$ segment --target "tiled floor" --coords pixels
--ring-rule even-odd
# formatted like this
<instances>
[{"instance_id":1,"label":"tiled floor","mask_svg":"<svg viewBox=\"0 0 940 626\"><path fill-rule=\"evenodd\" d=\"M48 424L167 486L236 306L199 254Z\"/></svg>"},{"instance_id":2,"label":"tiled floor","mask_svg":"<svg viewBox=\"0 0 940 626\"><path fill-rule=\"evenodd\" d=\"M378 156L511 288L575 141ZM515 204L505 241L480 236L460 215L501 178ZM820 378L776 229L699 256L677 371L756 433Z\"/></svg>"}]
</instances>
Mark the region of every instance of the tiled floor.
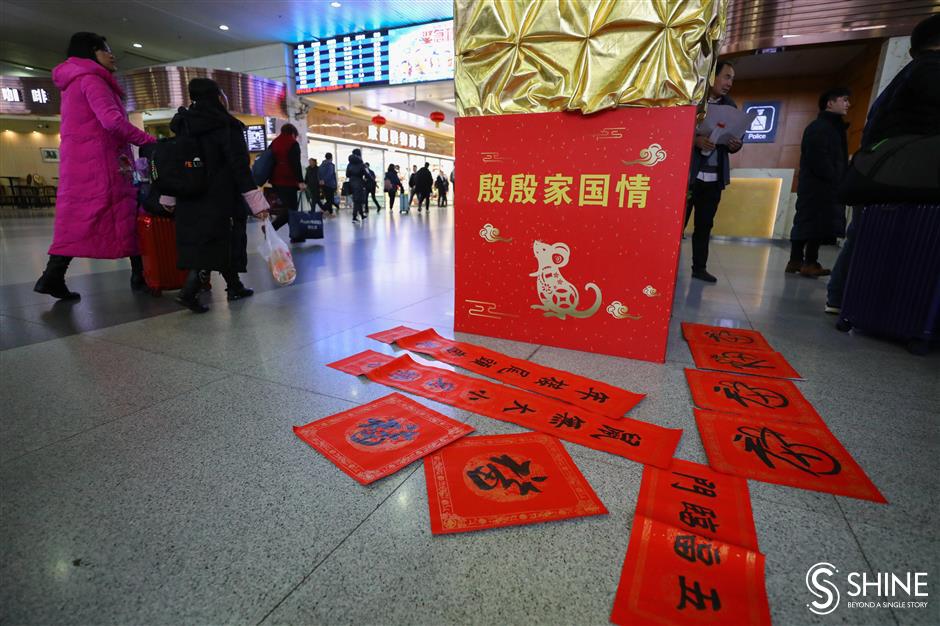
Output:
<instances>
[{"instance_id":1,"label":"tiled floor","mask_svg":"<svg viewBox=\"0 0 940 626\"><path fill-rule=\"evenodd\" d=\"M211 313L199 317L178 309L171 299L130 294L124 262L76 260L69 284L84 295L80 303L56 303L30 290L42 266L52 220L0 220L0 387L3 399L0 468L0 624L222 624L606 624L629 537L642 467L624 459L568 443L564 444L611 513L606 516L442 537L430 534L424 476L418 463L368 487L359 486L295 437L290 428L386 394L389 390L323 366L362 349L391 350L364 335L402 323L453 334L453 210L434 210L431 215L372 215L365 227L354 227L344 218L327 222L327 241L295 248L300 280L290 288L274 288L257 254L246 282L259 290L254 298L229 305L218 283ZM720 278L716 286L689 280L685 241L666 364L660 365L479 337L465 337L498 350L650 394L631 415L684 431L677 456L705 463L682 370L692 362L678 331L681 320L758 328L808 380L799 386L891 503L884 505L751 481L750 488L761 549L767 556L767 591L775 624L937 624L940 575L940 505L936 478L940 473L940 354L912 357L898 344L833 330L833 319L822 314L826 283L783 274L784 247L714 242L710 270ZM806 569L823 560L847 571L929 572L929 609L841 609L823 618L807 611ZM480 434L518 432L520 428L435 403L419 400L475 427ZM827 248L822 261L832 263L836 249Z\"/></svg>"}]
</instances>

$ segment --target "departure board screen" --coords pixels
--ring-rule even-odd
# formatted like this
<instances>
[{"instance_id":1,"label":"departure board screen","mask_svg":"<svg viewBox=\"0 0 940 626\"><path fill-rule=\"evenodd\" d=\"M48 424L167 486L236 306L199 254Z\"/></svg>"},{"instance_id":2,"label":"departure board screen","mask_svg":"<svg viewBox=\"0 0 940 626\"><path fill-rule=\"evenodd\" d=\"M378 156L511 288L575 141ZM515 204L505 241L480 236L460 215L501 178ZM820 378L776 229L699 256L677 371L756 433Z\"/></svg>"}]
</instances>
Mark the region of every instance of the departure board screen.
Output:
<instances>
[{"instance_id":1,"label":"departure board screen","mask_svg":"<svg viewBox=\"0 0 940 626\"><path fill-rule=\"evenodd\" d=\"M296 94L302 94L378 85L401 84L452 79L454 74L453 35L453 19L420 25L369 31L298 44L293 49Z\"/></svg>"},{"instance_id":2,"label":"departure board screen","mask_svg":"<svg viewBox=\"0 0 940 626\"><path fill-rule=\"evenodd\" d=\"M376 30L371 32L338 36L319 41L308 42L295 46L293 52L297 94L302 94L351 88L388 83L389 55L388 30Z\"/></svg>"}]
</instances>

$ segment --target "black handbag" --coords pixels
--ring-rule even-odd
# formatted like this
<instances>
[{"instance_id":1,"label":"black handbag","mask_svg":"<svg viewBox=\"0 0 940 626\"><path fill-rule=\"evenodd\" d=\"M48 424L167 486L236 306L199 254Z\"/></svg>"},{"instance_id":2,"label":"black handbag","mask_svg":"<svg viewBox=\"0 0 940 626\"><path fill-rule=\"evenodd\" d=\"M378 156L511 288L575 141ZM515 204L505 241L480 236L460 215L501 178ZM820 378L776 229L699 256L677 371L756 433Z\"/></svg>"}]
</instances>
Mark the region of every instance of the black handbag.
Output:
<instances>
[{"instance_id":1,"label":"black handbag","mask_svg":"<svg viewBox=\"0 0 940 626\"><path fill-rule=\"evenodd\" d=\"M322 239L324 236L323 223L323 213L319 211L304 211L303 209L306 202L306 194L300 191L298 202L298 211L289 211L288 217L289 223L289 232L291 240Z\"/></svg>"},{"instance_id":2,"label":"black handbag","mask_svg":"<svg viewBox=\"0 0 940 626\"><path fill-rule=\"evenodd\" d=\"M883 203L926 202L940 202L940 135L904 135L886 139L861 149L854 155L838 189L838 195L841 202L855 206Z\"/></svg>"}]
</instances>

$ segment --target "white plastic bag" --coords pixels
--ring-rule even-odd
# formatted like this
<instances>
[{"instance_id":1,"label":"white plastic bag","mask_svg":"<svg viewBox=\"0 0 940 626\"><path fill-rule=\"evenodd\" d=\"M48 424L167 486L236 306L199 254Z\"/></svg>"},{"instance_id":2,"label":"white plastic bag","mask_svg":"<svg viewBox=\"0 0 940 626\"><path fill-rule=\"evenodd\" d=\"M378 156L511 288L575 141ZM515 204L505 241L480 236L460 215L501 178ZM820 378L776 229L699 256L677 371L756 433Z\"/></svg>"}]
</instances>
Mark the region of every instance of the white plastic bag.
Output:
<instances>
[{"instance_id":1,"label":"white plastic bag","mask_svg":"<svg viewBox=\"0 0 940 626\"><path fill-rule=\"evenodd\" d=\"M262 232L264 236L263 242L259 244L258 251L266 261L275 280L278 284L284 286L292 284L296 278L296 271L290 250L286 243L277 235L269 219L265 218L262 222Z\"/></svg>"}]
</instances>

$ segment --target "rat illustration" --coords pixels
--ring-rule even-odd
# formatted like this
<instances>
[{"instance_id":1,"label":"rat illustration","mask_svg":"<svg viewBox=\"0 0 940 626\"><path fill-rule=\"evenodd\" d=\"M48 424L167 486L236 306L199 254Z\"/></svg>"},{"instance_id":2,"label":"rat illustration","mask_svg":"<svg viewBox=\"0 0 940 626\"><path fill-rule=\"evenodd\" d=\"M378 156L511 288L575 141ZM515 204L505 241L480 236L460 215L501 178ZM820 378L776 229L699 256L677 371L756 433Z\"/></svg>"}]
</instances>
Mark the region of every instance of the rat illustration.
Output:
<instances>
[{"instance_id":1,"label":"rat illustration","mask_svg":"<svg viewBox=\"0 0 940 626\"><path fill-rule=\"evenodd\" d=\"M602 297L599 287L593 283L587 283L585 287L595 292L596 298L595 303L589 309L578 311L579 295L576 287L565 279L560 272L560 268L567 265L570 255L570 248L565 244L560 242L550 245L536 240L533 244L533 250L540 268L528 276L537 277L537 287L541 303L540 305L531 305L533 309L543 310L546 317L557 317L563 320L568 316L579 318L588 318L597 312L601 304Z\"/></svg>"}]
</instances>

